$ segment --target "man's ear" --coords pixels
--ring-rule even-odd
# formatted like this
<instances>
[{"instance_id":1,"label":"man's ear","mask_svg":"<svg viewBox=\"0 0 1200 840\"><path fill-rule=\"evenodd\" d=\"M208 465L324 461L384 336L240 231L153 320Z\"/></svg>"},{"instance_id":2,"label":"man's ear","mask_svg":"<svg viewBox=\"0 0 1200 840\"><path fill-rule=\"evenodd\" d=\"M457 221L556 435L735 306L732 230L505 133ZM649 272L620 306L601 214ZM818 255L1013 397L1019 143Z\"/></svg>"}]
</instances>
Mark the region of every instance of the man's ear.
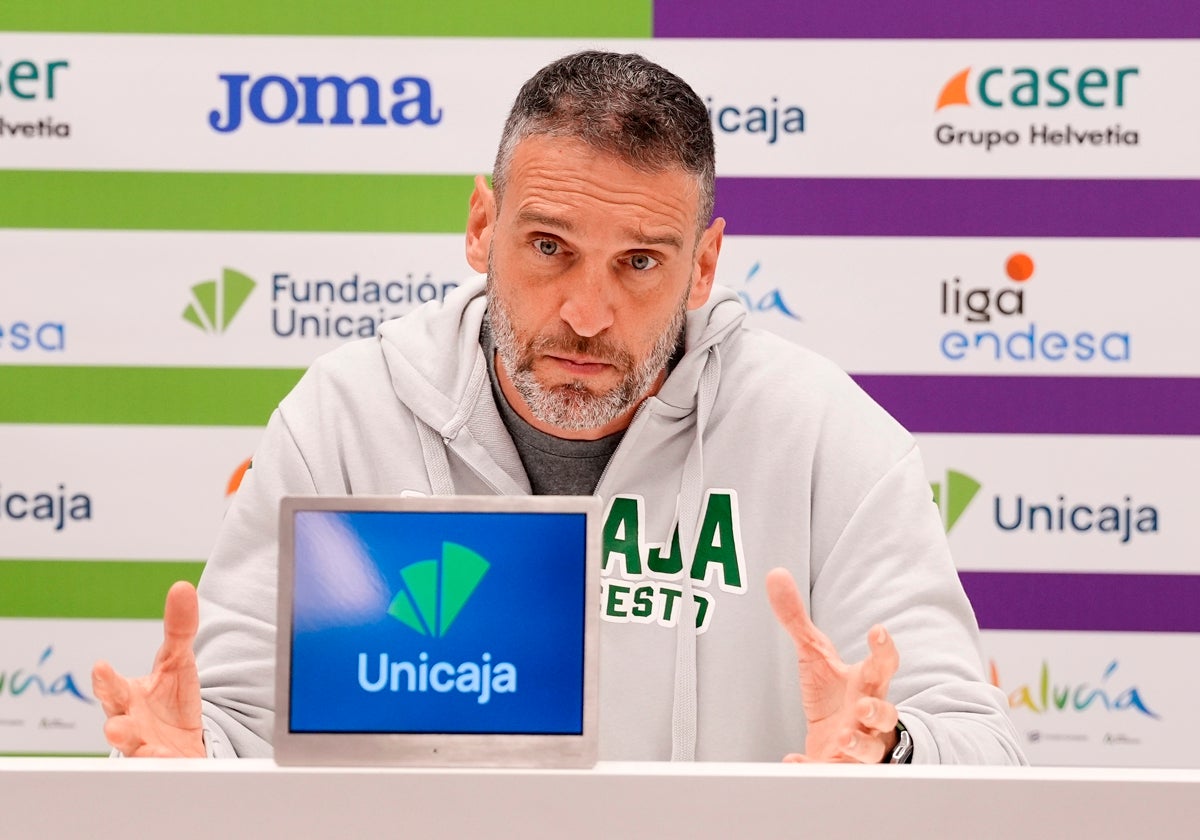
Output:
<instances>
[{"instance_id":1,"label":"man's ear","mask_svg":"<svg viewBox=\"0 0 1200 840\"><path fill-rule=\"evenodd\" d=\"M712 289L717 263L723 239L725 220L719 217L703 232L697 251L696 261L693 270L692 284L687 303L688 310L696 309L706 304Z\"/></svg>"},{"instance_id":2,"label":"man's ear","mask_svg":"<svg viewBox=\"0 0 1200 840\"><path fill-rule=\"evenodd\" d=\"M482 175L477 175L470 199L466 233L465 251L468 264L479 274L487 273L488 257L496 211L494 192L488 185L486 177Z\"/></svg>"}]
</instances>

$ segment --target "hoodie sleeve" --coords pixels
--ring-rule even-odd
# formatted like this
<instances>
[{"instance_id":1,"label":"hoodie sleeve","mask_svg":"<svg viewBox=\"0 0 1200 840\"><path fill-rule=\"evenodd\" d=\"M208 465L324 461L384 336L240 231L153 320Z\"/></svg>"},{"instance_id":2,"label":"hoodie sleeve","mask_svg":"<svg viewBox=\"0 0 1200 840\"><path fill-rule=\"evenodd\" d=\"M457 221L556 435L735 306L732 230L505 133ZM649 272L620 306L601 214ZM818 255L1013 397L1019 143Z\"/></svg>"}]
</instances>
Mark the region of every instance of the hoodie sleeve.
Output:
<instances>
[{"instance_id":1,"label":"hoodie sleeve","mask_svg":"<svg viewBox=\"0 0 1200 840\"><path fill-rule=\"evenodd\" d=\"M307 495L317 492L310 471L280 410L273 415L231 506L198 586L202 626L194 643L200 679L206 744L210 757L270 757L273 730L279 499L286 495Z\"/></svg>"},{"instance_id":2,"label":"hoodie sleeve","mask_svg":"<svg viewBox=\"0 0 1200 840\"><path fill-rule=\"evenodd\" d=\"M900 657L899 669L891 682L889 696L914 741L914 763L1025 764L1007 709L1007 699L999 689L984 682L976 619L959 581L915 444L862 498L811 584L812 618L834 642L846 662L858 661L867 654L866 632L876 623L884 624L895 640Z\"/></svg>"}]
</instances>

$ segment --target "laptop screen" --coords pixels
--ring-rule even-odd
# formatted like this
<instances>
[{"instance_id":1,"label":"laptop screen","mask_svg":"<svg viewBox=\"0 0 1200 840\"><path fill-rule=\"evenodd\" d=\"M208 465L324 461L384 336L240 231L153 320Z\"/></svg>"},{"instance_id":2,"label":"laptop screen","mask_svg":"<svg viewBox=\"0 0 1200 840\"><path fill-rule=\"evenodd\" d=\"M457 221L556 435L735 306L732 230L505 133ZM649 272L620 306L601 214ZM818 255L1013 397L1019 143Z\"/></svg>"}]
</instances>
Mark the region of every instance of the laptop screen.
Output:
<instances>
[{"instance_id":1,"label":"laptop screen","mask_svg":"<svg viewBox=\"0 0 1200 840\"><path fill-rule=\"evenodd\" d=\"M576 735L584 730L587 517L584 512L419 510L294 510L288 730L293 733L410 733Z\"/></svg>"}]
</instances>

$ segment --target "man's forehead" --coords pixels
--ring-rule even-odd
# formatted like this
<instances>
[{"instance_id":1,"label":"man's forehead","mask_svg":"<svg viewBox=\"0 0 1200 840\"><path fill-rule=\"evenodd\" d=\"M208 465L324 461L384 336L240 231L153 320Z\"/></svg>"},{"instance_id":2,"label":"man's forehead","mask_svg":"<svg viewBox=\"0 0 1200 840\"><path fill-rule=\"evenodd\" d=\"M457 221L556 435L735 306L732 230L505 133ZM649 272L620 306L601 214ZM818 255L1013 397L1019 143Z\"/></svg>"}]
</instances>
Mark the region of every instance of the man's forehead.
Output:
<instances>
[{"instance_id":1,"label":"man's forehead","mask_svg":"<svg viewBox=\"0 0 1200 840\"><path fill-rule=\"evenodd\" d=\"M542 225L566 232L579 232L582 208L600 209L611 215L606 226L645 243L683 247L686 232L693 230L699 207L699 178L679 167L649 171L633 166L616 155L593 147L576 138L536 135L523 139L515 149L505 184L503 203L510 206L516 223Z\"/></svg>"}]
</instances>

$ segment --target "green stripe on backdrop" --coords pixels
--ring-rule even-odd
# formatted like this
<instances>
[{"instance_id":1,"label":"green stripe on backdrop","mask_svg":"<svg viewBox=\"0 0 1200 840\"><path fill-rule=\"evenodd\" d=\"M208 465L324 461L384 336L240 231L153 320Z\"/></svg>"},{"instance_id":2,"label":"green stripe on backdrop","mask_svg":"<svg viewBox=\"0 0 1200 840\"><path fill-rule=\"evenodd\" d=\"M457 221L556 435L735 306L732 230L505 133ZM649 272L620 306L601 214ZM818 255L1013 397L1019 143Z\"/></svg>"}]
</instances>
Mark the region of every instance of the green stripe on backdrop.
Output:
<instances>
[{"instance_id":1,"label":"green stripe on backdrop","mask_svg":"<svg viewBox=\"0 0 1200 840\"><path fill-rule=\"evenodd\" d=\"M136 619L156 619L162 617L165 595L171 584L178 580L198 582L204 563L192 561L53 560L0 559L0 616L12 618Z\"/></svg>"},{"instance_id":2,"label":"green stripe on backdrop","mask_svg":"<svg viewBox=\"0 0 1200 840\"><path fill-rule=\"evenodd\" d=\"M555 37L613 37L650 38L652 29L652 0L606 0L602 2L565 3L560 0L395 0L341 0L335 3L318 0L123 0L112 4L91 0L10 0L0 12L0 31L214 34L420 36Z\"/></svg>"},{"instance_id":3,"label":"green stripe on backdrop","mask_svg":"<svg viewBox=\"0 0 1200 840\"><path fill-rule=\"evenodd\" d=\"M0 172L0 228L173 230L461 233L465 227L473 175L393 175L7 170Z\"/></svg>"},{"instance_id":4,"label":"green stripe on backdrop","mask_svg":"<svg viewBox=\"0 0 1200 840\"><path fill-rule=\"evenodd\" d=\"M87 424L233 426L264 426L273 410L304 373L300 368L230 368L43 366L0 365L0 423L43 424Z\"/></svg>"}]
</instances>

